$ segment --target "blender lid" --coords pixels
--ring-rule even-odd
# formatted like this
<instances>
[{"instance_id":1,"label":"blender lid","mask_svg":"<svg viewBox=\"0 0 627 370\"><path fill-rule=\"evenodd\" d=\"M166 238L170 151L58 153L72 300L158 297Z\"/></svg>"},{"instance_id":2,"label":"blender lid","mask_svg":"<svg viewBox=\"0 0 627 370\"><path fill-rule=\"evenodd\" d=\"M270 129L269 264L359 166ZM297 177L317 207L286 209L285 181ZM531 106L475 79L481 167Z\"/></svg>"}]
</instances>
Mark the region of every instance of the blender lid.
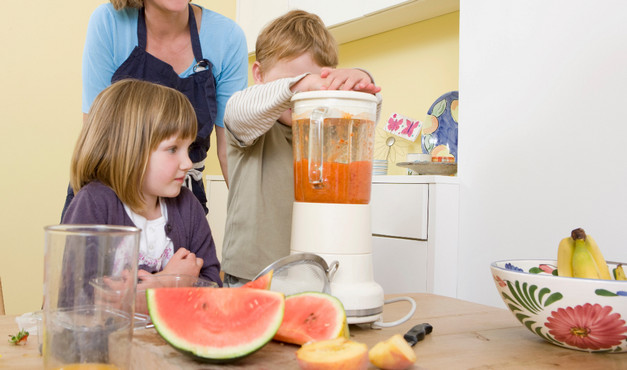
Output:
<instances>
[{"instance_id":1,"label":"blender lid","mask_svg":"<svg viewBox=\"0 0 627 370\"><path fill-rule=\"evenodd\" d=\"M332 90L319 90L313 91L301 92L297 93L293 96L291 100L292 102L300 100L311 99L325 99L329 98L334 99L348 99L367 100L377 103L377 98L373 94L361 92L354 91Z\"/></svg>"}]
</instances>

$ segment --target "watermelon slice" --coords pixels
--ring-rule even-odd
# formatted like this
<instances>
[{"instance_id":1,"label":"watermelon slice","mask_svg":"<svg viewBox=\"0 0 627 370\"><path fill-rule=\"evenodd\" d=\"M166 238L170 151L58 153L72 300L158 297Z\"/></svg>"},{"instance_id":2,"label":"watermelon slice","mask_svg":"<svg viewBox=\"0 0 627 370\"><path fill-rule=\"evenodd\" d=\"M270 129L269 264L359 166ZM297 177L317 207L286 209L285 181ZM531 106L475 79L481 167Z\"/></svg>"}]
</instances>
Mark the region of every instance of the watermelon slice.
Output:
<instances>
[{"instance_id":1,"label":"watermelon slice","mask_svg":"<svg viewBox=\"0 0 627 370\"><path fill-rule=\"evenodd\" d=\"M317 292L306 292L288 296L285 301L285 313L280 327L273 339L279 341L301 345L311 341L315 341L331 339L342 337L349 338L349 331L345 311L341 302L336 298L328 294Z\"/></svg>"},{"instance_id":2,"label":"watermelon slice","mask_svg":"<svg viewBox=\"0 0 627 370\"><path fill-rule=\"evenodd\" d=\"M273 270L270 270L269 272L259 277L252 281L248 282L241 287L243 287L269 290L270 288L273 274Z\"/></svg>"},{"instance_id":3,"label":"watermelon slice","mask_svg":"<svg viewBox=\"0 0 627 370\"><path fill-rule=\"evenodd\" d=\"M174 348L199 360L210 362L229 362L250 355L261 348L272 339L282 322L285 306L285 299L283 293L260 289L240 288L179 287L172 288L146 289L147 305L149 313L156 330Z\"/></svg>"}]
</instances>

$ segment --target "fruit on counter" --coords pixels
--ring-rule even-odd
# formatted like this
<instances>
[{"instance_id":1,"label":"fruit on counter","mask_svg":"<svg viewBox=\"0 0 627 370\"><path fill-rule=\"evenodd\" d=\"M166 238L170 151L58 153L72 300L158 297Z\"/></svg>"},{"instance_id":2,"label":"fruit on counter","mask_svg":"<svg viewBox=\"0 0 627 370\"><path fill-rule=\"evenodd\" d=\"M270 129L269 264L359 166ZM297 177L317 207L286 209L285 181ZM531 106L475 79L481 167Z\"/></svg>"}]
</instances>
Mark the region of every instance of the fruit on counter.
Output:
<instances>
[{"instance_id":1,"label":"fruit on counter","mask_svg":"<svg viewBox=\"0 0 627 370\"><path fill-rule=\"evenodd\" d=\"M617 280L623 280L623 281L627 280L622 264L618 264L613 270L614 279Z\"/></svg>"},{"instance_id":2,"label":"fruit on counter","mask_svg":"<svg viewBox=\"0 0 627 370\"><path fill-rule=\"evenodd\" d=\"M29 334L29 332L24 330L20 330L16 335L9 335L9 343L11 343L17 345L22 344L26 344Z\"/></svg>"},{"instance_id":3,"label":"fruit on counter","mask_svg":"<svg viewBox=\"0 0 627 370\"><path fill-rule=\"evenodd\" d=\"M197 359L209 362L229 362L249 355L261 348L272 339L282 322L285 306L285 299L282 293L268 290L245 288L176 287L170 288L150 289L146 290L148 310L156 331L174 348Z\"/></svg>"},{"instance_id":4,"label":"fruit on counter","mask_svg":"<svg viewBox=\"0 0 627 370\"><path fill-rule=\"evenodd\" d=\"M301 345L311 341L317 341L338 338L340 337L349 338L349 331L345 311L341 302L336 298L328 294L317 292L305 292L288 296L285 300L285 313L281 324L274 338L275 340L283 342Z\"/></svg>"},{"instance_id":5,"label":"fruit on counter","mask_svg":"<svg viewBox=\"0 0 627 370\"><path fill-rule=\"evenodd\" d=\"M270 270L269 272L243 285L242 287L249 288L262 289L269 290L270 288L273 275L273 270Z\"/></svg>"},{"instance_id":6,"label":"fruit on counter","mask_svg":"<svg viewBox=\"0 0 627 370\"><path fill-rule=\"evenodd\" d=\"M354 370L367 369L368 365L368 349L366 344L353 341L343 337L318 341L305 344L296 352L296 355L300 368L306 370Z\"/></svg>"},{"instance_id":7,"label":"fruit on counter","mask_svg":"<svg viewBox=\"0 0 627 370\"><path fill-rule=\"evenodd\" d=\"M412 348L400 334L397 334L386 340L381 342L379 342L369 350L369 359L371 363L377 367L382 369L401 370L406 369L413 365L416 361L416 356Z\"/></svg>"},{"instance_id":8,"label":"fruit on counter","mask_svg":"<svg viewBox=\"0 0 627 370\"><path fill-rule=\"evenodd\" d=\"M572 231L571 236L561 240L558 249L558 276L600 279L611 279L608 266L597 244L591 236L586 234L582 227Z\"/></svg>"}]
</instances>

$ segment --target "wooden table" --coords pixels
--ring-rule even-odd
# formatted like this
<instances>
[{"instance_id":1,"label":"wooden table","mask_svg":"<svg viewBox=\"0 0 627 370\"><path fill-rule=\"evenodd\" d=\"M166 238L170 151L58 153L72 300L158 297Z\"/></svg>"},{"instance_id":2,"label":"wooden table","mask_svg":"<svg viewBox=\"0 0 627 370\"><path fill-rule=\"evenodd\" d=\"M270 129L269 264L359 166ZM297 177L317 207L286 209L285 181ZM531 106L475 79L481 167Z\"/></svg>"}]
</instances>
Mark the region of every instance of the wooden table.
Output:
<instances>
[{"instance_id":1,"label":"wooden table","mask_svg":"<svg viewBox=\"0 0 627 370\"><path fill-rule=\"evenodd\" d=\"M546 342L527 330L506 310L477 304L456 299L428 294L409 294L416 300L417 309L411 320L396 327L377 330L351 325L351 338L364 343L370 348L376 343L398 333L403 334L416 324L427 322L433 326L433 332L414 347L418 360L412 369L627 369L627 354L593 354L560 348ZM245 368L282 370L287 369L298 369L295 353L297 346L271 342L254 354L235 363L218 366L196 362L173 349L152 329L135 330L133 344L133 369L202 369ZM42 361L37 349L37 337L32 336L25 346L14 346L0 339L0 369L38 369L42 367ZM404 301L384 306L384 321L391 321L402 317L410 305ZM17 333L17 327L14 316L0 316L0 337Z\"/></svg>"}]
</instances>

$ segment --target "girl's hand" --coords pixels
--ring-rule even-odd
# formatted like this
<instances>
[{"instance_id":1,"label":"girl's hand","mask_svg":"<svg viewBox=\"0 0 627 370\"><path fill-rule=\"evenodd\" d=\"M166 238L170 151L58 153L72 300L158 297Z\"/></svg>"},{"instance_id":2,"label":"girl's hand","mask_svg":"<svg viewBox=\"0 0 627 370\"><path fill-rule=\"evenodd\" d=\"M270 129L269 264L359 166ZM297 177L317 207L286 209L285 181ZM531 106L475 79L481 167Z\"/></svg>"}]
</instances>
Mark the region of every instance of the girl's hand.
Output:
<instances>
[{"instance_id":1,"label":"girl's hand","mask_svg":"<svg viewBox=\"0 0 627 370\"><path fill-rule=\"evenodd\" d=\"M375 86L370 77L366 72L358 69L336 69L325 67L321 71L320 77L325 79L326 90L336 90L357 91L374 94L380 92L382 88Z\"/></svg>"},{"instance_id":2,"label":"girl's hand","mask_svg":"<svg viewBox=\"0 0 627 370\"><path fill-rule=\"evenodd\" d=\"M182 274L195 276L199 276L200 271L204 263L203 258L198 258L195 254L184 248L179 248L174 254L162 271L165 274Z\"/></svg>"}]
</instances>

